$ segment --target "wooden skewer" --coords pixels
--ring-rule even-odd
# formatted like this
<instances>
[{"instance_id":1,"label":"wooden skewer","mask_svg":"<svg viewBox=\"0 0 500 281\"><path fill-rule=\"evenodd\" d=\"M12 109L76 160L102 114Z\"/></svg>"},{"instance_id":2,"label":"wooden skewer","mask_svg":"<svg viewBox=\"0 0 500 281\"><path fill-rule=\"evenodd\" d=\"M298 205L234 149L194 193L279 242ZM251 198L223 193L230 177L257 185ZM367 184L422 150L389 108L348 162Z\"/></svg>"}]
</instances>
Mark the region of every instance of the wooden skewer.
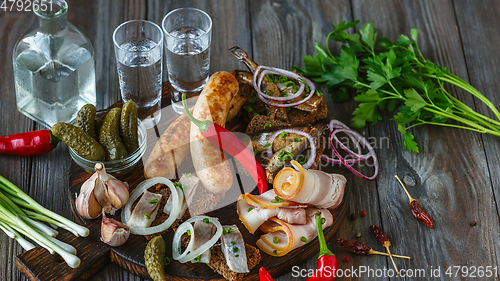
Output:
<instances>
[{"instance_id":1,"label":"wooden skewer","mask_svg":"<svg viewBox=\"0 0 500 281\"><path fill-rule=\"evenodd\" d=\"M412 197L411 196L400 179L396 174L395 176L403 188L407 195L409 199L410 203L410 205L412 201L416 201L417 200Z\"/></svg>"},{"instance_id":2,"label":"wooden skewer","mask_svg":"<svg viewBox=\"0 0 500 281\"><path fill-rule=\"evenodd\" d=\"M395 263L392 255L390 251L388 245L386 248L388 253L390 257L394 267L397 273L398 275L399 273L399 271Z\"/></svg>"},{"instance_id":3,"label":"wooden skewer","mask_svg":"<svg viewBox=\"0 0 500 281\"><path fill-rule=\"evenodd\" d=\"M390 256L398 258L411 259L411 257L407 256L398 255L385 253L373 250L374 249L371 249L368 254L375 254L387 256Z\"/></svg>"}]
</instances>

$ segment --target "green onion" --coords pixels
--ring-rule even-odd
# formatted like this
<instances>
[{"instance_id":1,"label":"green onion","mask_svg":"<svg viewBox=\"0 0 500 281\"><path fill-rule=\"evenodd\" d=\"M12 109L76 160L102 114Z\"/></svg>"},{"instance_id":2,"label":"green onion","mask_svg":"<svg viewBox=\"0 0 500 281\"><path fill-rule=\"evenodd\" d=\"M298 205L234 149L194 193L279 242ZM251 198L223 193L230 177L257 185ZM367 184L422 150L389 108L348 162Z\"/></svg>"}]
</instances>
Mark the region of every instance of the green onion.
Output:
<instances>
[{"instance_id":1,"label":"green onion","mask_svg":"<svg viewBox=\"0 0 500 281\"><path fill-rule=\"evenodd\" d=\"M244 109L248 112L252 112L253 110L253 108L248 105L244 106Z\"/></svg>"},{"instance_id":2,"label":"green onion","mask_svg":"<svg viewBox=\"0 0 500 281\"><path fill-rule=\"evenodd\" d=\"M271 200L271 203L278 203L283 202L283 199L278 196L275 196L275 198Z\"/></svg>"},{"instance_id":3,"label":"green onion","mask_svg":"<svg viewBox=\"0 0 500 281\"><path fill-rule=\"evenodd\" d=\"M284 83L285 88L286 87L295 86L295 83L292 81L288 81Z\"/></svg>"},{"instance_id":4,"label":"green onion","mask_svg":"<svg viewBox=\"0 0 500 281\"><path fill-rule=\"evenodd\" d=\"M294 142L300 142L303 141L299 138L294 138Z\"/></svg>"},{"instance_id":5,"label":"green onion","mask_svg":"<svg viewBox=\"0 0 500 281\"><path fill-rule=\"evenodd\" d=\"M275 249L273 252L274 255L277 255L277 251Z\"/></svg>"},{"instance_id":6,"label":"green onion","mask_svg":"<svg viewBox=\"0 0 500 281\"><path fill-rule=\"evenodd\" d=\"M149 214L144 214L144 217L149 220L151 217L151 215Z\"/></svg>"},{"instance_id":7,"label":"green onion","mask_svg":"<svg viewBox=\"0 0 500 281\"><path fill-rule=\"evenodd\" d=\"M271 112L269 112L265 115L267 115L268 118L271 114Z\"/></svg>"},{"instance_id":8,"label":"green onion","mask_svg":"<svg viewBox=\"0 0 500 281\"><path fill-rule=\"evenodd\" d=\"M308 243L308 239L304 236L302 236L300 240L305 243Z\"/></svg>"},{"instance_id":9,"label":"green onion","mask_svg":"<svg viewBox=\"0 0 500 281\"><path fill-rule=\"evenodd\" d=\"M258 116L259 115L256 111L254 114L253 112L253 116Z\"/></svg>"},{"instance_id":10,"label":"green onion","mask_svg":"<svg viewBox=\"0 0 500 281\"><path fill-rule=\"evenodd\" d=\"M171 261L169 257L165 257L164 261L164 265L166 266L170 265Z\"/></svg>"},{"instance_id":11,"label":"green onion","mask_svg":"<svg viewBox=\"0 0 500 281\"><path fill-rule=\"evenodd\" d=\"M288 134L287 132L283 132L279 134L280 139L281 138L283 138L289 135Z\"/></svg>"},{"instance_id":12,"label":"green onion","mask_svg":"<svg viewBox=\"0 0 500 281\"><path fill-rule=\"evenodd\" d=\"M268 128L267 127L271 128L272 126L272 124L271 123L267 123L264 125L264 129Z\"/></svg>"},{"instance_id":13,"label":"green onion","mask_svg":"<svg viewBox=\"0 0 500 281\"><path fill-rule=\"evenodd\" d=\"M239 257L239 254L236 254L235 257Z\"/></svg>"},{"instance_id":14,"label":"green onion","mask_svg":"<svg viewBox=\"0 0 500 281\"><path fill-rule=\"evenodd\" d=\"M278 244L279 242L279 238L275 236L274 238L273 236L273 242L274 244Z\"/></svg>"},{"instance_id":15,"label":"green onion","mask_svg":"<svg viewBox=\"0 0 500 281\"><path fill-rule=\"evenodd\" d=\"M186 178L187 177L191 177L192 174L190 173L185 173Z\"/></svg>"},{"instance_id":16,"label":"green onion","mask_svg":"<svg viewBox=\"0 0 500 281\"><path fill-rule=\"evenodd\" d=\"M248 102L248 103L253 104L255 104L256 100L252 98L253 99L249 99Z\"/></svg>"},{"instance_id":17,"label":"green onion","mask_svg":"<svg viewBox=\"0 0 500 281\"><path fill-rule=\"evenodd\" d=\"M324 224L326 222L326 218L321 218L321 224Z\"/></svg>"},{"instance_id":18,"label":"green onion","mask_svg":"<svg viewBox=\"0 0 500 281\"><path fill-rule=\"evenodd\" d=\"M272 96L274 94L273 91L272 91L269 89L267 89L265 93L267 95Z\"/></svg>"},{"instance_id":19,"label":"green onion","mask_svg":"<svg viewBox=\"0 0 500 281\"><path fill-rule=\"evenodd\" d=\"M253 210L253 207L249 207L247 210L247 212L249 212Z\"/></svg>"},{"instance_id":20,"label":"green onion","mask_svg":"<svg viewBox=\"0 0 500 281\"><path fill-rule=\"evenodd\" d=\"M152 199L154 200L149 200L150 205L151 204L155 204L158 203L158 199Z\"/></svg>"},{"instance_id":21,"label":"green onion","mask_svg":"<svg viewBox=\"0 0 500 281\"><path fill-rule=\"evenodd\" d=\"M284 76L285 75L280 75L279 77L279 81L283 83L284 82L288 81L288 77Z\"/></svg>"},{"instance_id":22,"label":"green onion","mask_svg":"<svg viewBox=\"0 0 500 281\"><path fill-rule=\"evenodd\" d=\"M297 161L302 165L306 163L307 161L307 156L302 155L302 156L299 157Z\"/></svg>"},{"instance_id":23,"label":"green onion","mask_svg":"<svg viewBox=\"0 0 500 281\"><path fill-rule=\"evenodd\" d=\"M288 95L284 90L283 92L281 92L280 96L285 97L289 96Z\"/></svg>"},{"instance_id":24,"label":"green onion","mask_svg":"<svg viewBox=\"0 0 500 281\"><path fill-rule=\"evenodd\" d=\"M208 218L204 218L203 221L205 223L209 223L209 219Z\"/></svg>"},{"instance_id":25,"label":"green onion","mask_svg":"<svg viewBox=\"0 0 500 281\"><path fill-rule=\"evenodd\" d=\"M191 232L188 228L187 233L188 234L186 235L191 236Z\"/></svg>"},{"instance_id":26,"label":"green onion","mask_svg":"<svg viewBox=\"0 0 500 281\"><path fill-rule=\"evenodd\" d=\"M266 148L267 148L271 146L273 144L271 143L267 143L267 144L263 146Z\"/></svg>"},{"instance_id":27,"label":"green onion","mask_svg":"<svg viewBox=\"0 0 500 281\"><path fill-rule=\"evenodd\" d=\"M232 250L234 252L238 252L239 250L239 248L237 247L233 247Z\"/></svg>"},{"instance_id":28,"label":"green onion","mask_svg":"<svg viewBox=\"0 0 500 281\"><path fill-rule=\"evenodd\" d=\"M320 92L317 90L316 89L315 94L319 97L323 96L322 95L321 92Z\"/></svg>"},{"instance_id":29,"label":"green onion","mask_svg":"<svg viewBox=\"0 0 500 281\"><path fill-rule=\"evenodd\" d=\"M198 264L201 260L201 255L200 255L196 257L194 259Z\"/></svg>"},{"instance_id":30,"label":"green onion","mask_svg":"<svg viewBox=\"0 0 500 281\"><path fill-rule=\"evenodd\" d=\"M257 153L258 153L256 149L254 149L253 153L255 158L256 155L257 157Z\"/></svg>"},{"instance_id":31,"label":"green onion","mask_svg":"<svg viewBox=\"0 0 500 281\"><path fill-rule=\"evenodd\" d=\"M231 245L235 245L235 242L233 241L231 241Z\"/></svg>"},{"instance_id":32,"label":"green onion","mask_svg":"<svg viewBox=\"0 0 500 281\"><path fill-rule=\"evenodd\" d=\"M286 109L286 113L289 113L291 109L292 108L288 107Z\"/></svg>"}]
</instances>

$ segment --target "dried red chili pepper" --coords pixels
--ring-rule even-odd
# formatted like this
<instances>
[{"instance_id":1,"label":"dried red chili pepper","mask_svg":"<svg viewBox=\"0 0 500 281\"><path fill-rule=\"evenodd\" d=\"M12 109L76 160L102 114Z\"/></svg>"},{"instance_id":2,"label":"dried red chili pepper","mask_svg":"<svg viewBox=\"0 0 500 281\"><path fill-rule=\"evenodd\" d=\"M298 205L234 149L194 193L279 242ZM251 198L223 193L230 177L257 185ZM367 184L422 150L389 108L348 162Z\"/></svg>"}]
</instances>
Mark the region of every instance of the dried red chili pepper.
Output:
<instances>
[{"instance_id":1,"label":"dried red chili pepper","mask_svg":"<svg viewBox=\"0 0 500 281\"><path fill-rule=\"evenodd\" d=\"M413 216L423 223L425 225L430 228L433 228L434 226L432 218L424 211L418 203L416 199L412 198L409 193L400 179L396 174L395 176L403 188L407 195L409 199L411 209Z\"/></svg>"},{"instance_id":2,"label":"dried red chili pepper","mask_svg":"<svg viewBox=\"0 0 500 281\"><path fill-rule=\"evenodd\" d=\"M378 226L374 225L368 227L375 237L375 239L387 249L388 254L389 254L394 267L395 268L397 273L399 274L399 272L397 268L392 255L389 248L391 245L391 243L388 237L383 230L381 230Z\"/></svg>"},{"instance_id":3,"label":"dried red chili pepper","mask_svg":"<svg viewBox=\"0 0 500 281\"><path fill-rule=\"evenodd\" d=\"M432 218L424 211L415 199L412 200L410 204L412 213L414 216L415 217L425 225L430 228L433 228L434 226Z\"/></svg>"},{"instance_id":4,"label":"dried red chili pepper","mask_svg":"<svg viewBox=\"0 0 500 281\"><path fill-rule=\"evenodd\" d=\"M28 132L6 136L0 136L0 154L5 154L23 156L33 156L49 152L55 148L60 141L57 137L53 136L50 130L40 130L36 131Z\"/></svg>"},{"instance_id":5,"label":"dried red chili pepper","mask_svg":"<svg viewBox=\"0 0 500 281\"><path fill-rule=\"evenodd\" d=\"M259 272L260 281L274 281L274 280L269 273L264 267L260 267Z\"/></svg>"},{"instance_id":6,"label":"dried red chili pepper","mask_svg":"<svg viewBox=\"0 0 500 281\"><path fill-rule=\"evenodd\" d=\"M328 248L324 234L322 228L322 221L321 212L317 211L315 215L318 238L318 242L320 246L319 259L318 257L317 268L313 275L305 281L332 281L336 278L337 263L337 259L335 255Z\"/></svg>"},{"instance_id":7,"label":"dried red chili pepper","mask_svg":"<svg viewBox=\"0 0 500 281\"><path fill-rule=\"evenodd\" d=\"M390 256L390 254L376 251L374 250L370 247L366 245L360 243L347 241L342 239L337 239L336 242L342 247L346 250L353 253L361 255L371 255L375 254L379 255ZM392 254L393 257L409 259L411 259L411 258L407 256L397 255Z\"/></svg>"},{"instance_id":8,"label":"dried red chili pepper","mask_svg":"<svg viewBox=\"0 0 500 281\"><path fill-rule=\"evenodd\" d=\"M265 193L268 189L268 185L265 172L260 163L257 162L254 155L240 139L232 132L217 124L208 120L204 121L201 121L195 118L188 110L186 102L186 94L182 93L182 101L184 108L186 114L189 118L200 130L203 136L215 145L237 159L248 171L256 183L260 194Z\"/></svg>"}]
</instances>

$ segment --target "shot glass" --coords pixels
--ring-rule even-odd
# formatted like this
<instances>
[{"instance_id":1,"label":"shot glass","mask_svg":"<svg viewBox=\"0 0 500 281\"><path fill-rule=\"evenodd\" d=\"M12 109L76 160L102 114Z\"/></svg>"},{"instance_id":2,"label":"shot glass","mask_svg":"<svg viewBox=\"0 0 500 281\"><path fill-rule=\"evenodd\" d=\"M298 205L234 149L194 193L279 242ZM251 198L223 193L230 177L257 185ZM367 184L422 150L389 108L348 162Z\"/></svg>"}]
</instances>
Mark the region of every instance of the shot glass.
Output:
<instances>
[{"instance_id":1,"label":"shot glass","mask_svg":"<svg viewBox=\"0 0 500 281\"><path fill-rule=\"evenodd\" d=\"M161 28L156 24L152 22L144 20L131 20L123 23L116 28L113 34L113 37L121 95L124 102L130 100L134 101L139 109L146 108L150 108L158 104L161 100L162 65L163 49L163 33Z\"/></svg>"},{"instance_id":2,"label":"shot glass","mask_svg":"<svg viewBox=\"0 0 500 281\"><path fill-rule=\"evenodd\" d=\"M166 60L169 81L173 89L172 102L179 102L179 93L193 93L201 91L207 82L210 66L210 49L211 41L212 21L209 15L203 11L193 8L181 8L172 11L167 14L162 21L162 25L165 36Z\"/></svg>"}]
</instances>

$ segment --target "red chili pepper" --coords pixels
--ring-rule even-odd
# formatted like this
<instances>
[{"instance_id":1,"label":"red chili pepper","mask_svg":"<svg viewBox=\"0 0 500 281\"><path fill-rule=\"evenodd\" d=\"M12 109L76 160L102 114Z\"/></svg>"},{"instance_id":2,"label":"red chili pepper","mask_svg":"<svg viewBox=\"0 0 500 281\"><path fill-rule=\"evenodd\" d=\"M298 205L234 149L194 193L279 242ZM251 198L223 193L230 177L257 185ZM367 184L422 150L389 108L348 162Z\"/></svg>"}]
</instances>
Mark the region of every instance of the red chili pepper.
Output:
<instances>
[{"instance_id":1,"label":"red chili pepper","mask_svg":"<svg viewBox=\"0 0 500 281\"><path fill-rule=\"evenodd\" d=\"M260 267L259 271L260 281L274 281L274 280L269 273L264 267Z\"/></svg>"},{"instance_id":2,"label":"red chili pepper","mask_svg":"<svg viewBox=\"0 0 500 281\"><path fill-rule=\"evenodd\" d=\"M189 111L187 108L185 92L182 95L182 100L185 112L189 118L200 130L203 136L215 145L237 159L248 171L256 183L260 194L265 193L268 189L268 185L265 172L261 165L256 160L253 153L247 147L235 134L221 126L208 120L204 121L197 120ZM221 136L222 133L223 139Z\"/></svg>"},{"instance_id":3,"label":"red chili pepper","mask_svg":"<svg viewBox=\"0 0 500 281\"><path fill-rule=\"evenodd\" d=\"M322 228L321 217L321 212L317 211L316 214L316 223L318 235L318 239L320 247L319 260L318 258L317 268L313 276L309 277L306 281L332 281L336 278L337 263L337 259L335 255L328 249Z\"/></svg>"},{"instance_id":4,"label":"red chili pepper","mask_svg":"<svg viewBox=\"0 0 500 281\"><path fill-rule=\"evenodd\" d=\"M0 154L5 154L23 156L32 156L41 154L49 152L55 148L60 140L56 137L48 130L40 130L6 136L0 136Z\"/></svg>"}]
</instances>

